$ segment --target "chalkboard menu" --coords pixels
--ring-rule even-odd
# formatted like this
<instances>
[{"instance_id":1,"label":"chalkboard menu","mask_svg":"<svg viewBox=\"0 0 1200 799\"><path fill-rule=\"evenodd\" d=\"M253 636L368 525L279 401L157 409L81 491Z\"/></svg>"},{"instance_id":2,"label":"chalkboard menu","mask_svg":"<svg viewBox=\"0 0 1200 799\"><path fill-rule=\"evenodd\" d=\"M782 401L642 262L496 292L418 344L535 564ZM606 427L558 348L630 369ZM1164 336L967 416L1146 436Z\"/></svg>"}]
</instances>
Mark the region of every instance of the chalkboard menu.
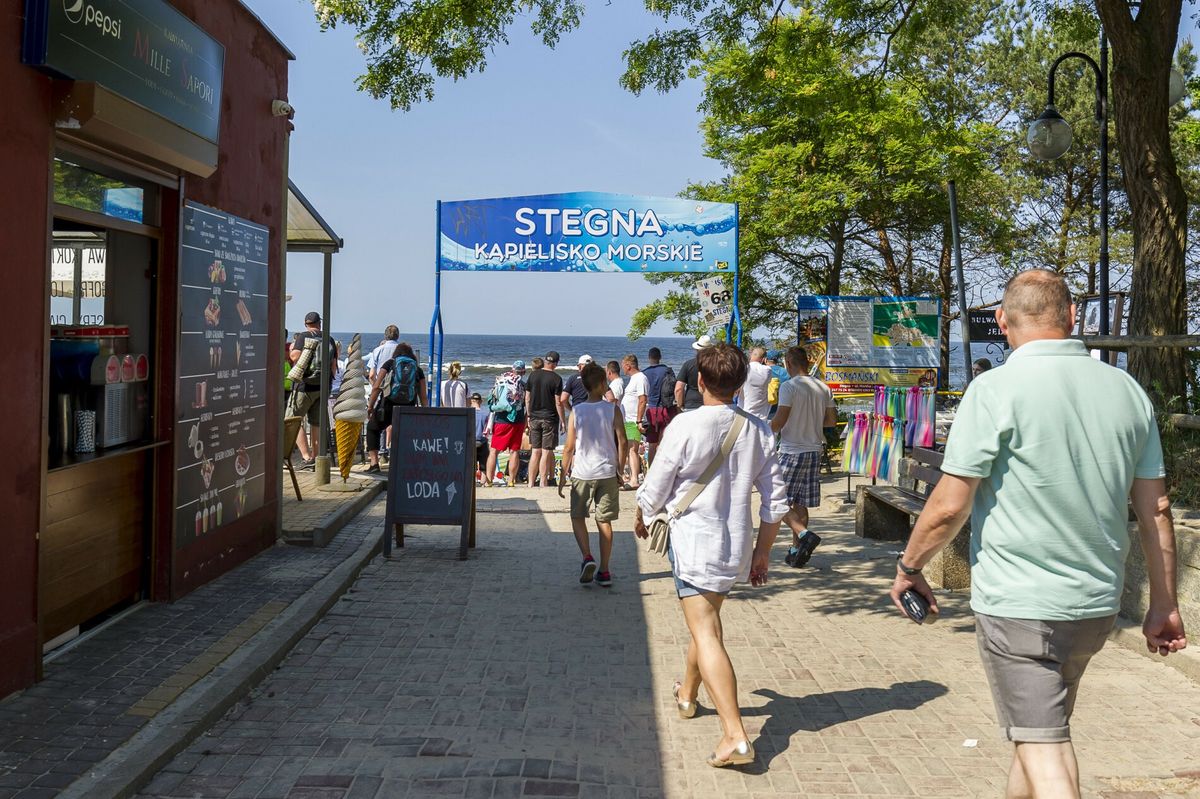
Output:
<instances>
[{"instance_id":1,"label":"chalkboard menu","mask_svg":"<svg viewBox=\"0 0 1200 799\"><path fill-rule=\"evenodd\" d=\"M264 505L264 495L268 345L268 275L269 229L200 204L188 203L184 205L180 276L180 340L177 366L176 489L176 547L181 547L212 533Z\"/></svg>"},{"instance_id":2,"label":"chalkboard menu","mask_svg":"<svg viewBox=\"0 0 1200 799\"><path fill-rule=\"evenodd\" d=\"M475 414L474 409L454 408L396 407L393 414L385 532L385 556L390 554L390 532L394 526L408 523L463 526L460 557L465 557L474 510Z\"/></svg>"}]
</instances>

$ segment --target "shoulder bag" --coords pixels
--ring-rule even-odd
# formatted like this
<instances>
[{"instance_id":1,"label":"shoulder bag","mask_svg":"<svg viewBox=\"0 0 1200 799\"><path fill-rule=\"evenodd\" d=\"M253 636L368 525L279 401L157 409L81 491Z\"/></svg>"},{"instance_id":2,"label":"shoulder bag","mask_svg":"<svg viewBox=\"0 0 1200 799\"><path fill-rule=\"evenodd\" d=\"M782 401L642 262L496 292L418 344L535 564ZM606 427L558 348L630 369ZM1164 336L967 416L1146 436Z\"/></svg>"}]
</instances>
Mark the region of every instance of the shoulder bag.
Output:
<instances>
[{"instance_id":1,"label":"shoulder bag","mask_svg":"<svg viewBox=\"0 0 1200 799\"><path fill-rule=\"evenodd\" d=\"M727 460L738 437L745 424L746 418L745 412L735 407L735 417L730 429L724 438L719 451L697 481L675 508L655 515L646 522L649 533L649 551L664 557L669 547L669 524L683 515L711 481L722 464Z\"/></svg>"}]
</instances>

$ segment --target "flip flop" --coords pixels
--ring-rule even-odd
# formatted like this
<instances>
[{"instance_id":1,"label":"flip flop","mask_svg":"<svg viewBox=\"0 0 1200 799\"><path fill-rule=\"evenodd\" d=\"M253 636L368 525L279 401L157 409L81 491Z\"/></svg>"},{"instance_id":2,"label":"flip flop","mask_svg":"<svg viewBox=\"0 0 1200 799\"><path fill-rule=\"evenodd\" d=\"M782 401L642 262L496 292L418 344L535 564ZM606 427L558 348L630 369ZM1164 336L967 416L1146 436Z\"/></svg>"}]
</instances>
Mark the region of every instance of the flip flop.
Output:
<instances>
[{"instance_id":1,"label":"flip flop","mask_svg":"<svg viewBox=\"0 0 1200 799\"><path fill-rule=\"evenodd\" d=\"M678 714L683 719L690 719L694 717L698 709L698 705L696 701L688 702L680 701L679 694L683 684L678 680L674 682L673 691L673 696L676 702Z\"/></svg>"},{"instance_id":2,"label":"flip flop","mask_svg":"<svg viewBox=\"0 0 1200 799\"><path fill-rule=\"evenodd\" d=\"M755 751L749 741L740 741L727 759L718 758L714 751L705 762L715 768L749 765L755 761Z\"/></svg>"}]
</instances>

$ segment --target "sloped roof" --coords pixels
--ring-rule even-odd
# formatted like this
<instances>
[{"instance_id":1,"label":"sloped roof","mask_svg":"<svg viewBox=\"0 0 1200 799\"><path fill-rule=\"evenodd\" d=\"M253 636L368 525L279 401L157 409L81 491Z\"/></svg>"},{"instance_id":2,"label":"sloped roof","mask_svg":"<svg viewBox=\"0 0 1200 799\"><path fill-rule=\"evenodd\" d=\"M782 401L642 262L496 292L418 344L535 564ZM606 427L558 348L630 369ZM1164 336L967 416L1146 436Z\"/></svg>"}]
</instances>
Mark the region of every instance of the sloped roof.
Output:
<instances>
[{"instance_id":1,"label":"sloped roof","mask_svg":"<svg viewBox=\"0 0 1200 799\"><path fill-rule=\"evenodd\" d=\"M339 252L344 243L293 182L289 178L288 185L287 231L287 248L289 252Z\"/></svg>"}]
</instances>

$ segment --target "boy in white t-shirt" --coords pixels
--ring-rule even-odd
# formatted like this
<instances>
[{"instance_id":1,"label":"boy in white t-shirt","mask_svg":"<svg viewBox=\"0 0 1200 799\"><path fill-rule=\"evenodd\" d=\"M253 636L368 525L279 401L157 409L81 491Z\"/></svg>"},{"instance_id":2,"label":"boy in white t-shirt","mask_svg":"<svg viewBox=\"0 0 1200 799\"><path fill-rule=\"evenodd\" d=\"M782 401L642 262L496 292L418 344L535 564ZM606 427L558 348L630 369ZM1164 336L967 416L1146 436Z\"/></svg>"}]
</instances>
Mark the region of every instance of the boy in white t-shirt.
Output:
<instances>
[{"instance_id":1,"label":"boy in white t-shirt","mask_svg":"<svg viewBox=\"0 0 1200 799\"><path fill-rule=\"evenodd\" d=\"M608 387L605 371L592 362L584 367L579 375L588 391L588 401L574 406L567 428L567 437L563 454L563 473L571 478L571 518L573 531L583 559L578 582L586 584L594 581L604 588L612 585L609 562L613 545L612 522L619 517L619 495L621 485L618 474L628 446L624 421L620 408L603 400ZM600 563L596 563L591 553L587 523L588 515L594 515L599 533ZM557 492L562 496L564 487L561 481Z\"/></svg>"}]
</instances>

